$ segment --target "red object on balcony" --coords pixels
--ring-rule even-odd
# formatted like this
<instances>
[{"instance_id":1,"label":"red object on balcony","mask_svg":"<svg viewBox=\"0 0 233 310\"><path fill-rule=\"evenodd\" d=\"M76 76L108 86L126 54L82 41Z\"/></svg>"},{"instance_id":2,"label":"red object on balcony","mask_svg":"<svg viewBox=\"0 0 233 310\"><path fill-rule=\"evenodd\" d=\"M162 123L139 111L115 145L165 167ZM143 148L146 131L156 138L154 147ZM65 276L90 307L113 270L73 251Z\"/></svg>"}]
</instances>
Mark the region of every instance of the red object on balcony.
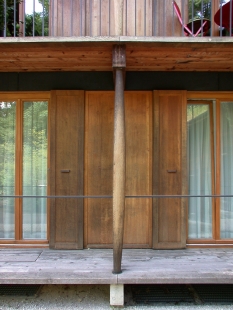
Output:
<instances>
[{"instance_id":1,"label":"red object on balcony","mask_svg":"<svg viewBox=\"0 0 233 310\"><path fill-rule=\"evenodd\" d=\"M184 23L181 14L180 9L176 2L177 1L173 1L174 10L178 18L180 23L184 29L184 32L186 36L188 36L190 35L194 37L198 36L201 32L201 30L204 37L210 28L210 20L203 18L194 20L187 24Z\"/></svg>"},{"instance_id":2,"label":"red object on balcony","mask_svg":"<svg viewBox=\"0 0 233 310\"><path fill-rule=\"evenodd\" d=\"M232 1L229 1L221 7L220 8L216 13L214 17L214 22L218 25L227 29L228 30L233 27L233 19L232 21L233 15L233 5Z\"/></svg>"}]
</instances>

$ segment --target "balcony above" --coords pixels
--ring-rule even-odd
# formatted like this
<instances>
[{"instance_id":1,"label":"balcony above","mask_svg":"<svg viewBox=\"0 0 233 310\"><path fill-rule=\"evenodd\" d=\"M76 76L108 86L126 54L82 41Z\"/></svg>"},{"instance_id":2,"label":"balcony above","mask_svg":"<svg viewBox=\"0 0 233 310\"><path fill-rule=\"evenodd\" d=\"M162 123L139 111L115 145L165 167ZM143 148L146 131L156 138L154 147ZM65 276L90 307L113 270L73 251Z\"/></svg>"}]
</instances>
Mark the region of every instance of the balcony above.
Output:
<instances>
[{"instance_id":1,"label":"balcony above","mask_svg":"<svg viewBox=\"0 0 233 310\"><path fill-rule=\"evenodd\" d=\"M233 14L227 15L229 29L219 26L215 21L216 14L219 10L219 19L223 25L224 12L223 7L228 5L231 11L233 3L229 2L221 6L219 0L177 0L176 2L180 10L181 23L171 0L23 0L0 0L4 2L4 13L10 6L13 11L4 17L4 25L0 42L0 72L75 71L112 71L112 45L117 44L126 44L126 70L131 71L233 71L233 39L229 31ZM185 28L191 18L190 28L195 34L194 23L197 13L201 27L206 19L210 28L206 33L203 27L197 36L187 35ZM30 13L27 8L28 1L33 4L34 10ZM40 10L36 11L37 6L40 1ZM196 6L196 2L201 3L201 7ZM8 20L13 17L13 23Z\"/></svg>"},{"instance_id":2,"label":"balcony above","mask_svg":"<svg viewBox=\"0 0 233 310\"><path fill-rule=\"evenodd\" d=\"M100 36L107 37L119 35L123 36L146 37L180 37L231 36L232 21L233 9L232 0L161 0L0 0L0 37L32 37L39 36L43 37L47 36L52 37L74 37L87 36L91 37Z\"/></svg>"}]
</instances>

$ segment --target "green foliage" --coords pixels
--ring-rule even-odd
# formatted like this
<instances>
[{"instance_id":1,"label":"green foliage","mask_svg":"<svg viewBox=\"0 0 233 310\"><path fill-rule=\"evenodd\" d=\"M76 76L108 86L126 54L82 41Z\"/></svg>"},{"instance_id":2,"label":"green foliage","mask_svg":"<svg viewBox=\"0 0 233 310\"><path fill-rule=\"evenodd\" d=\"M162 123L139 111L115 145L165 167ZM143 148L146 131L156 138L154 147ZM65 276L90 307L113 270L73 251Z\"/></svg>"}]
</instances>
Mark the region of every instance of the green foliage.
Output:
<instances>
[{"instance_id":1,"label":"green foliage","mask_svg":"<svg viewBox=\"0 0 233 310\"><path fill-rule=\"evenodd\" d=\"M4 11L4 0L0 0L0 31L3 30L4 30L4 22L5 18Z\"/></svg>"},{"instance_id":2,"label":"green foliage","mask_svg":"<svg viewBox=\"0 0 233 310\"><path fill-rule=\"evenodd\" d=\"M37 0L42 4L43 8L43 12L34 12L34 14L26 14L25 19L25 36L48 36L49 34L49 0ZM33 21L34 23L34 29L33 26Z\"/></svg>"},{"instance_id":3,"label":"green foliage","mask_svg":"<svg viewBox=\"0 0 233 310\"><path fill-rule=\"evenodd\" d=\"M190 20L202 17L205 18L211 19L211 0L189 0L189 20Z\"/></svg>"},{"instance_id":4,"label":"green foliage","mask_svg":"<svg viewBox=\"0 0 233 310\"><path fill-rule=\"evenodd\" d=\"M25 36L48 36L49 32L49 0L38 0L43 6L43 12L35 12L31 14L25 14L25 20L19 20L19 5L23 0L16 0L15 5L14 4L14 0L6 0L6 9L4 6L4 0L0 0L0 32L4 32L5 20L6 19L6 37L15 36L19 36L23 35L22 30L24 26L25 32ZM4 34L0 33L0 36ZM6 16L4 15L6 11Z\"/></svg>"}]
</instances>

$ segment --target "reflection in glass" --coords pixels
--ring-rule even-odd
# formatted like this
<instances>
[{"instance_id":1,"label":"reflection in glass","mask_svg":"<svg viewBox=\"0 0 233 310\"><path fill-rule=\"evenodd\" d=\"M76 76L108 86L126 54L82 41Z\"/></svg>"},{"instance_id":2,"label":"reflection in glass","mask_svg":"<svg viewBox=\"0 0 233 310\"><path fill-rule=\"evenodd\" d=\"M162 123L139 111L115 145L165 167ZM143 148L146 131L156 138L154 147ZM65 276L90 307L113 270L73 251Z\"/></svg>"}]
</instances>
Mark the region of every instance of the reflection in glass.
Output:
<instances>
[{"instance_id":1,"label":"reflection in glass","mask_svg":"<svg viewBox=\"0 0 233 310\"><path fill-rule=\"evenodd\" d=\"M210 128L210 121L209 104L190 104L187 111L188 131L188 151L189 173L189 195L212 195L211 157ZM188 215L189 231L188 237L191 239L212 238L212 199L203 197L195 197L189 199Z\"/></svg>"},{"instance_id":2,"label":"reflection in glass","mask_svg":"<svg viewBox=\"0 0 233 310\"><path fill-rule=\"evenodd\" d=\"M221 195L233 195L233 102L222 102L221 105ZM220 221L220 238L233 238L233 197L225 197L221 198Z\"/></svg>"},{"instance_id":3,"label":"reflection in glass","mask_svg":"<svg viewBox=\"0 0 233 310\"><path fill-rule=\"evenodd\" d=\"M16 102L0 102L0 195L15 195L15 132L16 110ZM0 197L0 239L13 239L15 236L15 219L14 198L8 198Z\"/></svg>"},{"instance_id":4,"label":"reflection in glass","mask_svg":"<svg viewBox=\"0 0 233 310\"><path fill-rule=\"evenodd\" d=\"M23 195L42 196L47 195L47 126L48 106L47 102L24 102L23 111ZM47 235L47 213L46 198L23 198L23 239L46 239Z\"/></svg>"}]
</instances>

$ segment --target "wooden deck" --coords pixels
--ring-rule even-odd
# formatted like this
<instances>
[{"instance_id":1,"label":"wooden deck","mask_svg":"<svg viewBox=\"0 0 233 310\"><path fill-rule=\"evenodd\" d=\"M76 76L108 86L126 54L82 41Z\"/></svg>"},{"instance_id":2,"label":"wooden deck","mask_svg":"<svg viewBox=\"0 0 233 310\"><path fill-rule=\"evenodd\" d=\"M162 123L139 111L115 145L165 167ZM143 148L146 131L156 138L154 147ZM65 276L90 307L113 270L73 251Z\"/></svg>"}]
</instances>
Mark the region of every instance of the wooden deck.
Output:
<instances>
[{"instance_id":1,"label":"wooden deck","mask_svg":"<svg viewBox=\"0 0 233 310\"><path fill-rule=\"evenodd\" d=\"M112 250L84 250L70 251L39 249L0 249L0 284L122 284L175 283L217 283L222 284L224 283L233 284L233 249L197 249L175 250L123 250L122 274L116 275L112 274Z\"/></svg>"}]
</instances>

